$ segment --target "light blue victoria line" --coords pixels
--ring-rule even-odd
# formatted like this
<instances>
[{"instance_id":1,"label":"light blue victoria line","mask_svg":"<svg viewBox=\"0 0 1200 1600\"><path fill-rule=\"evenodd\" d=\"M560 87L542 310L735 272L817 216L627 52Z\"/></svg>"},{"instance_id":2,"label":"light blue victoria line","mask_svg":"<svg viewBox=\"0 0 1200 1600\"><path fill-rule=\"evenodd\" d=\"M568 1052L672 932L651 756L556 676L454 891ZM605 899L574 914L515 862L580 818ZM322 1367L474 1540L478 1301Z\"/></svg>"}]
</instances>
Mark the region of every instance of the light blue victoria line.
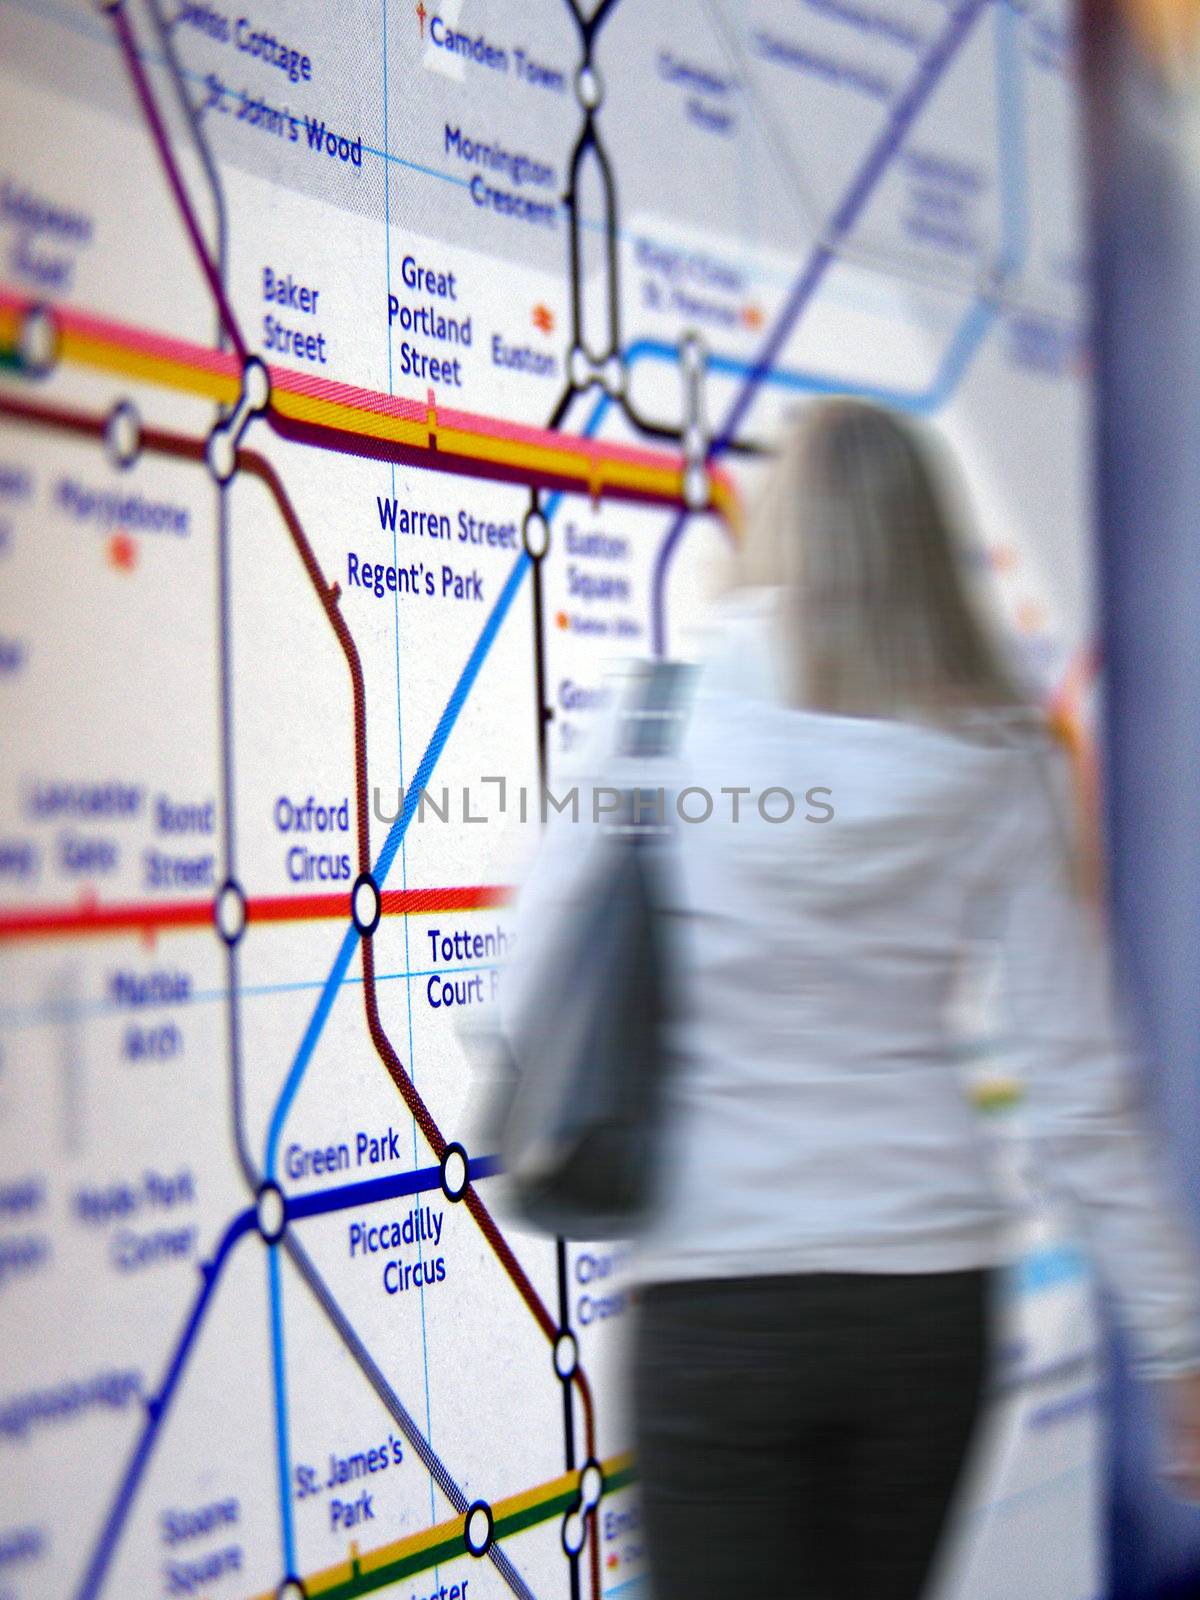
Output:
<instances>
[{"instance_id":1,"label":"light blue victoria line","mask_svg":"<svg viewBox=\"0 0 1200 1600\"><path fill-rule=\"evenodd\" d=\"M520 552L443 711L375 865L373 875L380 888L399 850L418 802L531 563L527 552ZM278 1247L273 1245L268 1253L268 1277L273 1364L280 1515L285 1571L294 1574L294 1538L290 1487L291 1473L286 1398L286 1372ZM346 931L276 1105L268 1131L265 1168L267 1177L274 1180L283 1126L357 946L360 934L352 922ZM584 431L593 434L605 414L606 400L595 406ZM547 521L555 515L562 497L556 494L546 504Z\"/></svg>"},{"instance_id":2,"label":"light blue victoria line","mask_svg":"<svg viewBox=\"0 0 1200 1600\"><path fill-rule=\"evenodd\" d=\"M415 812L417 804L525 576L530 559L524 549L517 558L457 682L405 794L401 812L392 825L372 872L377 885L382 887ZM345 932L339 951L308 1025L273 1112L267 1138L265 1167L268 1178L275 1178L279 1143L283 1126L361 936L352 922Z\"/></svg>"},{"instance_id":3,"label":"light blue victoria line","mask_svg":"<svg viewBox=\"0 0 1200 1600\"><path fill-rule=\"evenodd\" d=\"M530 557L523 549L517 558L442 713L405 795L400 813L392 825L374 867L373 876L378 886L382 887L435 766L530 566ZM352 922L345 932L338 954L325 982L273 1112L267 1136L265 1168L268 1178L275 1179L279 1144L287 1116L360 939ZM600 398L583 428L588 437L595 433L607 409L607 397ZM548 498L544 512L548 521L552 520L563 498L557 493Z\"/></svg>"}]
</instances>

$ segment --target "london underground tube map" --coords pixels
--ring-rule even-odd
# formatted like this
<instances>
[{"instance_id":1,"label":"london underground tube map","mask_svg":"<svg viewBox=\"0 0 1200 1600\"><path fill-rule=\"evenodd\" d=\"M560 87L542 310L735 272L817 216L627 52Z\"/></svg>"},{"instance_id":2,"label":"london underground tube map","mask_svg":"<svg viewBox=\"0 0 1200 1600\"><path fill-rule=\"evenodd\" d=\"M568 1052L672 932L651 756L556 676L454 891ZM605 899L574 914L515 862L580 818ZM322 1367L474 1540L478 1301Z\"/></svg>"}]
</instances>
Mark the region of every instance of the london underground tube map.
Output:
<instances>
[{"instance_id":1,"label":"london underground tube map","mask_svg":"<svg viewBox=\"0 0 1200 1600\"><path fill-rule=\"evenodd\" d=\"M495 1152L472 1147L459 1020L490 1001L510 936L496 834L464 809L549 780L591 719L610 657L686 652L703 593L780 429L814 394L864 394L935 422L961 458L1005 621L1064 721L1086 720L1091 626L1086 546L1088 409L1071 19L1059 0L563 0L226 7L165 0L9 0L0 10L0 1087L0 1596L270 1596L584 1600L647 1596L619 1359L630 1306L621 1249L541 1240L497 1216ZM1052 1216L1033 1208L1004 1291L1006 1336L994 1420L944 1594L1082 1599L1096 1591L1093 1357L1084 1268ZM1002 1041L979 1036L978 1095L1023 1183L1018 1090L1004 1077Z\"/></svg>"}]
</instances>

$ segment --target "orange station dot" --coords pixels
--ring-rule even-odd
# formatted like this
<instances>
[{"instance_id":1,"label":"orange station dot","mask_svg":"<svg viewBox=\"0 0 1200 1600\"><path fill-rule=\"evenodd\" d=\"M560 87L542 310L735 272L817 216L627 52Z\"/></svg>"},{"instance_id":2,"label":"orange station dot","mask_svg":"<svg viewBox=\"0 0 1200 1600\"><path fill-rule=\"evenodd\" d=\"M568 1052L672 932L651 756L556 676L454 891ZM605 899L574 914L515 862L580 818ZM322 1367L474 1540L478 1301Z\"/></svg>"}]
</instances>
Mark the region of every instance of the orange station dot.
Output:
<instances>
[{"instance_id":1,"label":"orange station dot","mask_svg":"<svg viewBox=\"0 0 1200 1600\"><path fill-rule=\"evenodd\" d=\"M138 549L135 541L122 528L112 535L108 543L107 557L110 565L118 571L132 571L137 563Z\"/></svg>"},{"instance_id":2,"label":"orange station dot","mask_svg":"<svg viewBox=\"0 0 1200 1600\"><path fill-rule=\"evenodd\" d=\"M569 618L566 612L560 610L556 615L556 623L559 628L564 630L568 628L569 624Z\"/></svg>"}]
</instances>

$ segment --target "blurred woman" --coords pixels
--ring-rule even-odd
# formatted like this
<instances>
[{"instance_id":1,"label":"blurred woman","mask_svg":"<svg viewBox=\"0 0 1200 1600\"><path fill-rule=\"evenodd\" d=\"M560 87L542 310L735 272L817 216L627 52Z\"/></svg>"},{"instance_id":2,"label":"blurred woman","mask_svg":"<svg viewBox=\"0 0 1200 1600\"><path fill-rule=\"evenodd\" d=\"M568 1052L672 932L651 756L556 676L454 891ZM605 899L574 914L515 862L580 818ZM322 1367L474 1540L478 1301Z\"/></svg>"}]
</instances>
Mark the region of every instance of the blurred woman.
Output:
<instances>
[{"instance_id":1,"label":"blurred woman","mask_svg":"<svg viewBox=\"0 0 1200 1600\"><path fill-rule=\"evenodd\" d=\"M966 554L930 444L912 426L873 406L843 400L815 406L786 443L746 544L738 583L722 602L670 786L703 789L718 802L703 825L675 825L664 909L674 936L679 998L671 1029L670 1115L657 1213L637 1253L641 1294L632 1354L636 1444L654 1600L780 1599L917 1600L925 1585L988 1384L994 1279L1013 1220L990 1175L982 1132L963 1085L947 1011L967 941L989 941L1004 971L1000 1031L1026 1082L1025 1115L1043 1181L1071 1200L1098 1270L1116 1291L1142 1374L1167 1383L1177 1469L1186 1491L1200 1490L1200 1292L1193 1258L1159 1193L1127 1105L1126 1075L1098 931L1080 893L1063 761L1040 715L1006 666L971 595Z\"/></svg>"}]
</instances>

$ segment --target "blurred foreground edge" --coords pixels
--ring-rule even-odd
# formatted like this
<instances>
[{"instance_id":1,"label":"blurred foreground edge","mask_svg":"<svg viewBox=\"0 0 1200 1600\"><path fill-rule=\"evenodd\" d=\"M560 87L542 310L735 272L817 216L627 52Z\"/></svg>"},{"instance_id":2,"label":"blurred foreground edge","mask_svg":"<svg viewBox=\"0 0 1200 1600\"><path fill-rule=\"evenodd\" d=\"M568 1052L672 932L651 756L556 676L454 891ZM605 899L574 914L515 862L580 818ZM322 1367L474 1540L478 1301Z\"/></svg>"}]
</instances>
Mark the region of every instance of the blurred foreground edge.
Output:
<instances>
[{"instance_id":1,"label":"blurred foreground edge","mask_svg":"<svg viewBox=\"0 0 1200 1600\"><path fill-rule=\"evenodd\" d=\"M1095 441L1099 595L1105 677L1106 820L1112 855L1110 881L1117 960L1137 1009L1153 1104L1168 1132L1168 1148L1195 1215L1200 1185L1200 792L1194 776L1200 717L1200 537L1200 50L1200 8L1191 0L1082 0L1079 15L1086 122L1087 188L1094 277ZM1130 1385L1116 1347L1108 1514L1110 1593L1114 1600L1180 1600L1200 1593L1200 1513L1169 1497L1156 1478L1150 1398Z\"/></svg>"}]
</instances>

